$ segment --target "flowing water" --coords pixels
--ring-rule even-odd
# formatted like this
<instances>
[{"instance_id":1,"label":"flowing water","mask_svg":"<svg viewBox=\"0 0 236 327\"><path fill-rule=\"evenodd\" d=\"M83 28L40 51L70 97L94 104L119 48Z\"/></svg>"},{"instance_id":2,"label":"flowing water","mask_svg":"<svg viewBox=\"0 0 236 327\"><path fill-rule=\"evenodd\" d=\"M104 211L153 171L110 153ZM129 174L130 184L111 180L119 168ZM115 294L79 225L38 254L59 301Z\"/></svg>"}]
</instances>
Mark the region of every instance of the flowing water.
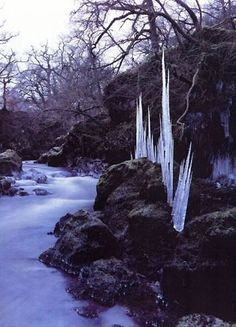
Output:
<instances>
[{"instance_id":1,"label":"flowing water","mask_svg":"<svg viewBox=\"0 0 236 327\"><path fill-rule=\"evenodd\" d=\"M87 304L84 302L75 301L66 291L69 280L63 273L53 268L48 267L38 261L38 256L55 243L55 237L46 233L52 231L59 218L68 212L74 212L81 208L91 208L94 200L97 180L90 177L68 177L66 170L25 162L22 167L26 174L31 174L33 169L47 176L48 180L47 184L40 185L31 180L23 179L17 181L18 186L23 187L30 195L26 196L0 197L0 327L94 327L110 327L114 325L120 325L126 327L134 327L135 325L127 315L125 308L119 306L101 311L99 317L95 319L88 319L78 315L75 311L76 307ZM36 187L42 187L50 193L45 196L36 196L33 191Z\"/></svg>"}]
</instances>

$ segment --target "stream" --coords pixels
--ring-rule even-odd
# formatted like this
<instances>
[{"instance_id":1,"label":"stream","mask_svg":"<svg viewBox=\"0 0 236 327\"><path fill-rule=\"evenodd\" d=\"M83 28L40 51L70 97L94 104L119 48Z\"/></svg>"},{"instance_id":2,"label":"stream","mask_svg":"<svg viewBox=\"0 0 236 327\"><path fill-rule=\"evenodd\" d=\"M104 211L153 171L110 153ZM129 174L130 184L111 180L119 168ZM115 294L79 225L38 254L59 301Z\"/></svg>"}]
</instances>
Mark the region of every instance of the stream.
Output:
<instances>
[{"instance_id":1,"label":"stream","mask_svg":"<svg viewBox=\"0 0 236 327\"><path fill-rule=\"evenodd\" d=\"M17 180L17 184L30 194L26 196L0 197L0 327L102 327L110 327L116 325L127 327L133 327L137 325L128 316L125 308L118 306L108 309L103 308L97 318L93 319L84 318L76 313L75 308L88 304L84 301L76 301L65 291L69 284L70 278L58 270L46 266L38 261L38 256L55 243L55 237L46 233L53 231L55 223L67 212L74 212L82 208L92 208L96 192L97 180L91 177L72 177L65 169L54 168L30 162L24 162L23 169L25 176L30 175L32 171L36 171L47 176L47 184L37 184L34 180L26 179ZM43 196L38 196L32 191L37 187L45 189L50 193Z\"/></svg>"}]
</instances>

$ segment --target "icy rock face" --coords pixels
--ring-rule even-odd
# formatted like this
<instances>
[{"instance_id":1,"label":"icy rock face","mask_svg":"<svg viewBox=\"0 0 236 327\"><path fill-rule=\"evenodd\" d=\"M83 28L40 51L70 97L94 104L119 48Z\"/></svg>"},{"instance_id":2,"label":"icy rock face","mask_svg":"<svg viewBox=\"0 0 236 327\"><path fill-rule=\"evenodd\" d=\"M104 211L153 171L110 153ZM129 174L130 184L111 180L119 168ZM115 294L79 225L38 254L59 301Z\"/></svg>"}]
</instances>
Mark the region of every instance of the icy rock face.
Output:
<instances>
[{"instance_id":1,"label":"icy rock face","mask_svg":"<svg viewBox=\"0 0 236 327\"><path fill-rule=\"evenodd\" d=\"M216 181L218 180L227 184L235 184L236 182L236 157L234 156L224 155L226 156L218 156L213 160L213 164L212 179Z\"/></svg>"}]
</instances>

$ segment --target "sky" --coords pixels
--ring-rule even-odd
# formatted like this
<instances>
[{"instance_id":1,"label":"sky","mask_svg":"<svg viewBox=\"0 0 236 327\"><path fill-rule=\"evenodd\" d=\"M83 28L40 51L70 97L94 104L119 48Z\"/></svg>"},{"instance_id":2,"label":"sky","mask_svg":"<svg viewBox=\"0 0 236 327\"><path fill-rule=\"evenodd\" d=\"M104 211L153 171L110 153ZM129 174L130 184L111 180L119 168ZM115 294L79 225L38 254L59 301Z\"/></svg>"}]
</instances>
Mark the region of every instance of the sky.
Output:
<instances>
[{"instance_id":1,"label":"sky","mask_svg":"<svg viewBox=\"0 0 236 327\"><path fill-rule=\"evenodd\" d=\"M73 8L74 0L0 0L0 21L5 21L4 30L14 33L19 33L19 36L10 41L8 46L16 52L21 54L30 49L31 45L38 47L42 44L46 44L47 40L50 46L55 47L60 35L69 31L69 13Z\"/></svg>"}]
</instances>

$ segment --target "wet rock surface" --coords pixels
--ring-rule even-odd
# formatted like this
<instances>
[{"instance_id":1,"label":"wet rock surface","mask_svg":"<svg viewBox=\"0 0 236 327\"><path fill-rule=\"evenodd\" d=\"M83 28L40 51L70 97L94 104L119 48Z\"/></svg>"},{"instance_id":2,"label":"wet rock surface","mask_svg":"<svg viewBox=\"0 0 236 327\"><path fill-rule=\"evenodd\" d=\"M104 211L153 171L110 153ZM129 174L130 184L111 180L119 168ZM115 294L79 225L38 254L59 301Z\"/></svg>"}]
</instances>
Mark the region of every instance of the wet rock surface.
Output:
<instances>
[{"instance_id":1,"label":"wet rock surface","mask_svg":"<svg viewBox=\"0 0 236 327\"><path fill-rule=\"evenodd\" d=\"M44 262L54 266L60 267L69 272L78 273L82 265L88 262L92 262L95 260L102 258L108 258L119 253L119 246L117 241L107 226L99 219L100 215L96 213L89 213L85 211L81 211L76 214L63 217L55 229L55 234L59 236L54 248L50 249L41 255L40 259Z\"/></svg>"},{"instance_id":2,"label":"wet rock surface","mask_svg":"<svg viewBox=\"0 0 236 327\"><path fill-rule=\"evenodd\" d=\"M22 168L22 161L18 154L13 150L9 149L4 152L0 153L0 175L11 176L14 174L20 173Z\"/></svg>"},{"instance_id":3,"label":"wet rock surface","mask_svg":"<svg viewBox=\"0 0 236 327\"><path fill-rule=\"evenodd\" d=\"M214 212L195 218L187 224L184 231L177 236L177 244L175 250L174 258L170 265L166 265L164 268L162 284L165 295L170 299L178 301L183 304L190 313L193 309L198 312L206 312L217 315L226 319L236 320L236 285L235 281L236 267L236 207L230 210Z\"/></svg>"},{"instance_id":4,"label":"wet rock surface","mask_svg":"<svg viewBox=\"0 0 236 327\"><path fill-rule=\"evenodd\" d=\"M50 194L46 189L40 188L35 188L33 191L36 195L41 196L45 196L49 194Z\"/></svg>"},{"instance_id":5,"label":"wet rock surface","mask_svg":"<svg viewBox=\"0 0 236 327\"><path fill-rule=\"evenodd\" d=\"M236 324L233 324L225 322L224 321L213 316L210 316L202 314L193 314L191 315L185 316L180 319L177 324L176 327L197 327L201 326L208 327L235 327L236 325Z\"/></svg>"},{"instance_id":6,"label":"wet rock surface","mask_svg":"<svg viewBox=\"0 0 236 327\"><path fill-rule=\"evenodd\" d=\"M185 230L179 234L173 229L170 209L166 202L166 194L161 181L160 167L144 159L125 162L109 167L98 181L94 212L81 211L75 214L68 214L57 223L54 233L58 240L53 248L41 255L39 259L47 264L61 268L78 276L77 282L71 288L71 293L77 298L90 298L101 304L110 305L117 303L126 304L142 326L153 326L157 324L165 326L175 326L180 316L194 312L203 312L227 320L235 320L236 290L235 286L236 264L236 207L235 188L219 188L215 185L204 180L193 180Z\"/></svg>"},{"instance_id":7,"label":"wet rock surface","mask_svg":"<svg viewBox=\"0 0 236 327\"><path fill-rule=\"evenodd\" d=\"M17 193L17 189L13 186L14 184L14 179L6 177L1 177L0 175L0 196L3 195L9 196L13 196Z\"/></svg>"}]
</instances>

